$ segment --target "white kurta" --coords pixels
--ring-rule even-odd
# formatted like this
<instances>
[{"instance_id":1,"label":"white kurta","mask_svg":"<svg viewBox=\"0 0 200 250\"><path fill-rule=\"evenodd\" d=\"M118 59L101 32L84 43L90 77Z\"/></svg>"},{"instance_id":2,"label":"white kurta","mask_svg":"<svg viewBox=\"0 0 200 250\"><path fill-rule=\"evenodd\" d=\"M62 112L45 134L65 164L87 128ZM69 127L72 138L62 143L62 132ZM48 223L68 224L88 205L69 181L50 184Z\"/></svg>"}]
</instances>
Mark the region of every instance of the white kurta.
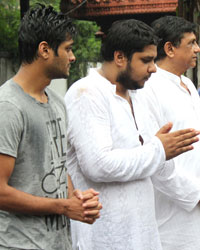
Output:
<instances>
[{"instance_id":1,"label":"white kurta","mask_svg":"<svg viewBox=\"0 0 200 250\"><path fill-rule=\"evenodd\" d=\"M115 94L115 86L93 70L88 77L82 79L72 85L65 97L69 119L68 134L68 170L75 187L84 190L92 187L100 192L100 200L103 205L100 218L93 225L89 225L78 222L72 221L72 226L73 248L83 250L160 250L161 248L155 219L154 202L154 194L152 184L150 177L156 172L156 178L158 186L160 180L167 176L173 179L173 166L163 168L165 157L164 149L159 139L153 136L149 142L149 133L148 129L152 130L148 117L144 110L140 100L135 106L136 119L139 131L136 128L129 104L126 100ZM197 193L195 192L185 199L186 207L193 207L196 200ZM141 146L139 139L139 134L141 134L146 144ZM188 187L188 194L192 190ZM135 93L130 93L133 97ZM134 97L132 100L134 105Z\"/></svg>"},{"instance_id":2,"label":"white kurta","mask_svg":"<svg viewBox=\"0 0 200 250\"><path fill-rule=\"evenodd\" d=\"M191 94L188 93L180 84L180 78L173 74L159 68L157 68L157 72L153 74L150 79L146 82L145 87L141 92L142 95L146 94L146 100L148 100L148 104L151 111L151 115L154 120L154 127L157 131L157 126L162 127L166 122L173 121L173 130L176 130L186 128L194 128L200 131L200 99L196 90L191 80L183 76L181 78L182 82L187 86ZM187 212L170 199L158 191L155 192L156 200L156 214L163 247L164 250L200 250L200 205L198 204L191 212ZM181 155L174 159L177 170L193 179L200 182L200 142L194 144L194 150Z\"/></svg>"}]
</instances>

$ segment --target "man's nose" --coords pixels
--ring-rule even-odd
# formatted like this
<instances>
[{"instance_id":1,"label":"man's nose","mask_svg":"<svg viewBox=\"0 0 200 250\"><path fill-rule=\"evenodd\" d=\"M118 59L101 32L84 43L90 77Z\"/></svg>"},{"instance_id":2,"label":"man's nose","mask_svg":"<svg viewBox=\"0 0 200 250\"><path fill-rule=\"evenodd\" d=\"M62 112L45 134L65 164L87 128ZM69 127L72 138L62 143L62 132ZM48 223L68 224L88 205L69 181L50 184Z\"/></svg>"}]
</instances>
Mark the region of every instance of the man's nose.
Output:
<instances>
[{"instance_id":1,"label":"man's nose","mask_svg":"<svg viewBox=\"0 0 200 250\"><path fill-rule=\"evenodd\" d=\"M195 51L197 53L199 53L200 52L200 48L198 44L196 42Z\"/></svg>"},{"instance_id":2,"label":"man's nose","mask_svg":"<svg viewBox=\"0 0 200 250\"><path fill-rule=\"evenodd\" d=\"M151 73L155 73L157 69L156 70L156 66L154 62L152 62L148 69L148 72Z\"/></svg>"},{"instance_id":3,"label":"man's nose","mask_svg":"<svg viewBox=\"0 0 200 250\"><path fill-rule=\"evenodd\" d=\"M73 52L71 52L70 59L71 64L72 63L75 62L76 58Z\"/></svg>"}]
</instances>

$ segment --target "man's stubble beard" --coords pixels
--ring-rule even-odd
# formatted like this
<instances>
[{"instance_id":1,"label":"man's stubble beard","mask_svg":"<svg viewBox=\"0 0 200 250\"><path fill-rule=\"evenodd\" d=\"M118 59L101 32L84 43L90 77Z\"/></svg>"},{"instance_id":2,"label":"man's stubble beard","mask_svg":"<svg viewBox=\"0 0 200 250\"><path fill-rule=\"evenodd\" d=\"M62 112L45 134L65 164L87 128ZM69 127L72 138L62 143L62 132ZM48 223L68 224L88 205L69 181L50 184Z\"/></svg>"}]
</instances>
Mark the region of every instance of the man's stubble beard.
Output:
<instances>
[{"instance_id":1,"label":"man's stubble beard","mask_svg":"<svg viewBox=\"0 0 200 250\"><path fill-rule=\"evenodd\" d=\"M130 63L128 63L126 69L118 74L116 81L122 85L125 89L134 90L140 89L144 87L142 86L140 86L138 82L134 80L131 76L131 72L132 70L130 66Z\"/></svg>"}]
</instances>

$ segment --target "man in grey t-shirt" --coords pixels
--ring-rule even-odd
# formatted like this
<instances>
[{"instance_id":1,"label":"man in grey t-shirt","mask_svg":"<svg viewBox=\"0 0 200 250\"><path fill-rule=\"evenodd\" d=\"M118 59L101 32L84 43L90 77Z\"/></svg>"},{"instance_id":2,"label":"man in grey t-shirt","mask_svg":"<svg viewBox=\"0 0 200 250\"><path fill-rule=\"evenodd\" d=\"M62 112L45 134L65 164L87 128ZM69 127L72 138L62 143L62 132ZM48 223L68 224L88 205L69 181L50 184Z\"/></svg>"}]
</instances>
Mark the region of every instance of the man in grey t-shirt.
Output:
<instances>
[{"instance_id":1,"label":"man in grey t-shirt","mask_svg":"<svg viewBox=\"0 0 200 250\"><path fill-rule=\"evenodd\" d=\"M66 111L62 100L52 91L46 87L50 84L51 79L58 78L66 78L69 73L70 63L74 62L75 58L72 51L73 37L75 30L71 20L58 13L51 7L40 6L30 10L24 17L19 30L19 45L21 60L21 67L15 76L0 88L0 216L0 249L53 250L67 250L71 249L69 229L69 218L92 224L99 216L99 211L102 207L98 200L98 192L92 189L82 192L78 190L74 191L69 178L67 183L66 162Z\"/></svg>"}]
</instances>

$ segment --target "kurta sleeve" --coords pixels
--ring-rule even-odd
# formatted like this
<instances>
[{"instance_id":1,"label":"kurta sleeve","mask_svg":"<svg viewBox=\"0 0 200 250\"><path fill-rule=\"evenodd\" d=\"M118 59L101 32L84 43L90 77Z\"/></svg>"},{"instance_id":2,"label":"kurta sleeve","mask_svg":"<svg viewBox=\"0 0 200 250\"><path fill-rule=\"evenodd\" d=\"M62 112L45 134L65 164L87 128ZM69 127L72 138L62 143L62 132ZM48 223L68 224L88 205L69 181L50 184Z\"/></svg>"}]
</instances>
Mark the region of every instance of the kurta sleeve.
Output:
<instances>
[{"instance_id":1,"label":"kurta sleeve","mask_svg":"<svg viewBox=\"0 0 200 250\"><path fill-rule=\"evenodd\" d=\"M194 175L190 175L189 171L186 172L182 166L180 166L179 161L176 157L174 160L170 160L165 162L162 169L156 172L152 177L152 181L156 190L156 195L159 196L160 195L157 191L159 191L167 197L176 204L185 210L190 211L197 205L200 199L200 183L198 179ZM166 94L166 89L163 91L159 91L166 86L170 89L169 86L170 83L166 84L162 87L161 77L157 78L156 77L152 79L145 83L145 87L140 91L140 95L142 95L146 102L146 107L148 107L148 113L151 120L153 126L151 128L154 133L161 127L168 122L175 121L165 112L170 112L176 114L173 109L172 111L167 103L171 102L163 95L170 96ZM184 126L176 127L176 123L174 128L173 126L172 131L180 129L186 127ZM184 157L185 153L184 154L179 157ZM181 118L179 122L180 124Z\"/></svg>"},{"instance_id":2,"label":"kurta sleeve","mask_svg":"<svg viewBox=\"0 0 200 250\"><path fill-rule=\"evenodd\" d=\"M155 173L165 161L165 153L161 142L155 135L150 142L142 146L126 148L114 148L113 145L111 133L111 118L110 114L111 110L110 105L105 96L94 89L86 89L77 89L74 93L68 92L65 98L68 114L68 146L75 149L69 151L75 151L80 168L85 176L95 182L125 182L149 177Z\"/></svg>"},{"instance_id":3,"label":"kurta sleeve","mask_svg":"<svg viewBox=\"0 0 200 250\"><path fill-rule=\"evenodd\" d=\"M162 169L161 169L154 174L151 179L154 185L155 189L159 191L165 195L182 208L188 211L191 211L198 203L200 199L200 183L198 179L194 177L187 173L187 175L183 170L180 172L177 167L175 169L175 165L173 160L170 160L165 162Z\"/></svg>"}]
</instances>

